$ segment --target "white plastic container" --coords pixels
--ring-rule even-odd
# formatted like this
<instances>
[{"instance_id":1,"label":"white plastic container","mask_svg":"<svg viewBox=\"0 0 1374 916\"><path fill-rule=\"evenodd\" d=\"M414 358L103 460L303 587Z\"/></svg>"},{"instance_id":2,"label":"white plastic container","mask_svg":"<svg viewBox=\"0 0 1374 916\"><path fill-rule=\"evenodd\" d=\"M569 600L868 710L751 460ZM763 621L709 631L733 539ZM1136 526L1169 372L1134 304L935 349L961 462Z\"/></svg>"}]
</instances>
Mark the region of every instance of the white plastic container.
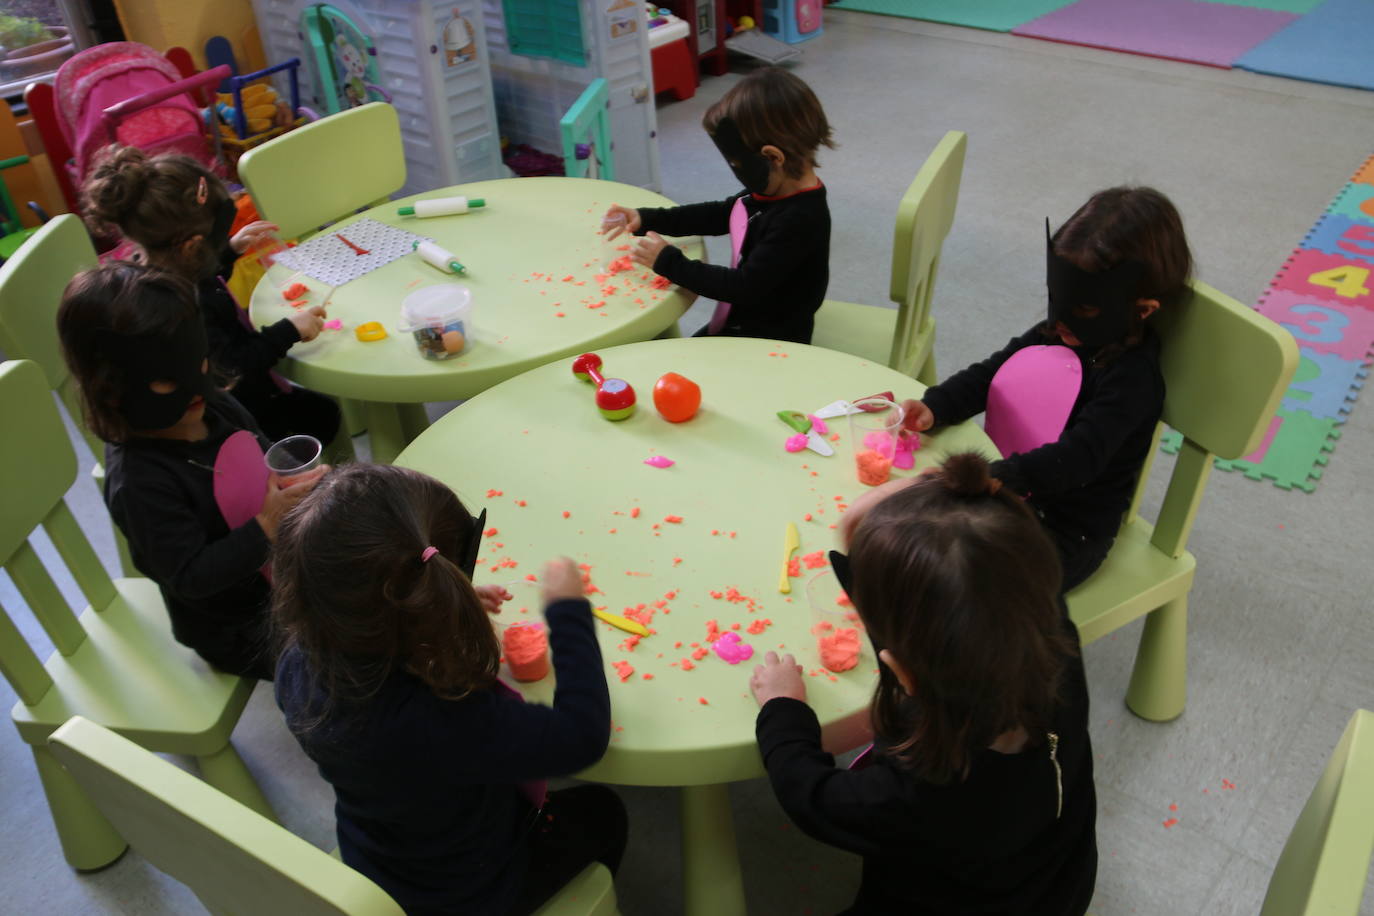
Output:
<instances>
[{"instance_id":1,"label":"white plastic container","mask_svg":"<svg viewBox=\"0 0 1374 916\"><path fill-rule=\"evenodd\" d=\"M470 289L462 284L446 283L421 288L408 295L402 303L399 330L412 334L421 355L427 359L444 360L458 355L465 351L470 339L473 304Z\"/></svg>"}]
</instances>

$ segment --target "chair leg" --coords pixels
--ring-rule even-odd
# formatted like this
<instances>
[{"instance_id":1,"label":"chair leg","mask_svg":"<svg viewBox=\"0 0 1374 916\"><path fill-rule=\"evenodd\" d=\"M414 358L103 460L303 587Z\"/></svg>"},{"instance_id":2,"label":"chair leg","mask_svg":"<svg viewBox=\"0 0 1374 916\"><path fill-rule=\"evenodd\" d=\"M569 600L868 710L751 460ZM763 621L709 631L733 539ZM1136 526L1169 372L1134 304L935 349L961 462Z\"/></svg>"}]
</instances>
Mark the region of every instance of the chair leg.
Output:
<instances>
[{"instance_id":1,"label":"chair leg","mask_svg":"<svg viewBox=\"0 0 1374 916\"><path fill-rule=\"evenodd\" d=\"M682 840L684 911L687 916L745 916L745 901L727 784L682 787L680 802Z\"/></svg>"},{"instance_id":2,"label":"chair leg","mask_svg":"<svg viewBox=\"0 0 1374 916\"><path fill-rule=\"evenodd\" d=\"M938 382L935 360L933 349L925 362L916 375L917 380L928 387L935 386Z\"/></svg>"},{"instance_id":3,"label":"chair leg","mask_svg":"<svg viewBox=\"0 0 1374 916\"><path fill-rule=\"evenodd\" d=\"M1146 617L1126 698L1127 706L1140 718L1162 722L1174 719L1183 712L1186 701L1187 637L1187 599L1185 595L1157 608Z\"/></svg>"},{"instance_id":4,"label":"chair leg","mask_svg":"<svg viewBox=\"0 0 1374 916\"><path fill-rule=\"evenodd\" d=\"M278 822L277 816L239 755L231 743L227 742L217 753L197 758L202 778L208 783L243 804L273 821Z\"/></svg>"},{"instance_id":5,"label":"chair leg","mask_svg":"<svg viewBox=\"0 0 1374 916\"><path fill-rule=\"evenodd\" d=\"M92 802L76 781L61 765L45 746L33 745L32 749L39 774L65 858L73 868L84 871L102 868L117 860L127 848L127 843Z\"/></svg>"}]
</instances>

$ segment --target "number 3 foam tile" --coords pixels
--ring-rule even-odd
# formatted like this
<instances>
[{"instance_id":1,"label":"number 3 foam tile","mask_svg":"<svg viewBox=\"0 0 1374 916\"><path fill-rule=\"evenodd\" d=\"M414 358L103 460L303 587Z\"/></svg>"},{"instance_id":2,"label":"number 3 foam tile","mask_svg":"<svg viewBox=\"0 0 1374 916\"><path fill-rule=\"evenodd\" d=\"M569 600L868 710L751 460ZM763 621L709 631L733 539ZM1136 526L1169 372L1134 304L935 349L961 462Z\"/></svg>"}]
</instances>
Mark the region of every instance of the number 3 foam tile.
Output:
<instances>
[{"instance_id":1,"label":"number 3 foam tile","mask_svg":"<svg viewBox=\"0 0 1374 916\"><path fill-rule=\"evenodd\" d=\"M1342 423L1369 372L1359 361L1347 361L1328 353L1317 353L1306 347L1300 347L1301 358L1294 377L1282 401L1282 407L1289 411L1304 411L1316 417Z\"/></svg>"},{"instance_id":2,"label":"number 3 foam tile","mask_svg":"<svg viewBox=\"0 0 1374 916\"><path fill-rule=\"evenodd\" d=\"M1328 209L1329 213L1339 215L1354 220L1364 220L1374 223L1374 184L1366 184L1351 182L1344 187Z\"/></svg>"},{"instance_id":3,"label":"number 3 foam tile","mask_svg":"<svg viewBox=\"0 0 1374 916\"><path fill-rule=\"evenodd\" d=\"M1259 461L1217 459L1217 469L1241 471L1247 478L1256 480L1269 479L1281 489L1297 488L1309 493L1314 491L1340 432L1334 420L1315 417L1304 411L1290 411L1280 408L1277 413L1279 424Z\"/></svg>"},{"instance_id":4,"label":"number 3 foam tile","mask_svg":"<svg viewBox=\"0 0 1374 916\"><path fill-rule=\"evenodd\" d=\"M1372 268L1357 261L1312 250L1298 249L1290 257L1272 283L1273 288L1288 290L1326 302L1335 302L1348 306L1354 305L1366 308L1374 308L1374 296L1370 284Z\"/></svg>"},{"instance_id":5,"label":"number 3 foam tile","mask_svg":"<svg viewBox=\"0 0 1374 916\"><path fill-rule=\"evenodd\" d=\"M1349 258L1365 264L1374 264L1374 222L1356 221L1341 215L1328 213L1320 218L1303 242L1301 248Z\"/></svg>"},{"instance_id":6,"label":"number 3 foam tile","mask_svg":"<svg viewBox=\"0 0 1374 916\"><path fill-rule=\"evenodd\" d=\"M1296 338L1300 345L1321 353L1330 353L1346 360L1363 361L1374 344L1374 309L1344 308L1325 299L1282 289L1269 289L1256 307L1257 311L1280 324Z\"/></svg>"}]
</instances>

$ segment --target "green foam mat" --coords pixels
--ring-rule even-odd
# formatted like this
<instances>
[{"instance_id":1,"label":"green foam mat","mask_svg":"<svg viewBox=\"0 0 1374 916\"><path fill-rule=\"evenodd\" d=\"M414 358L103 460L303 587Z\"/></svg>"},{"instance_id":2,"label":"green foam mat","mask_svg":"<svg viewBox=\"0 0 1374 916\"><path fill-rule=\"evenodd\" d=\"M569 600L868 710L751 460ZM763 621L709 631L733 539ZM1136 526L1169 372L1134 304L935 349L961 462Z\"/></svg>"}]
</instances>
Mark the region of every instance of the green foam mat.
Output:
<instances>
[{"instance_id":1,"label":"green foam mat","mask_svg":"<svg viewBox=\"0 0 1374 916\"><path fill-rule=\"evenodd\" d=\"M880 14L903 18L918 19L1007 33L1017 26L1071 4L1072 0L841 0L830 8Z\"/></svg>"}]
</instances>

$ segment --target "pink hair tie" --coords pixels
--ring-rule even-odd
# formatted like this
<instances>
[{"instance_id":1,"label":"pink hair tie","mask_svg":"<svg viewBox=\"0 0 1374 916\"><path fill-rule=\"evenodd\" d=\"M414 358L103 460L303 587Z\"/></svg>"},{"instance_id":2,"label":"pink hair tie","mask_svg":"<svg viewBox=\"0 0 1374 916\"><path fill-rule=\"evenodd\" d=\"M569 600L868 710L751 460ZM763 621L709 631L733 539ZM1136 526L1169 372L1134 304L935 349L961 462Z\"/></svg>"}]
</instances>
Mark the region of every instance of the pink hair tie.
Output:
<instances>
[{"instance_id":1,"label":"pink hair tie","mask_svg":"<svg viewBox=\"0 0 1374 916\"><path fill-rule=\"evenodd\" d=\"M420 559L422 563L426 562L438 552L437 547L429 546L422 551Z\"/></svg>"}]
</instances>

